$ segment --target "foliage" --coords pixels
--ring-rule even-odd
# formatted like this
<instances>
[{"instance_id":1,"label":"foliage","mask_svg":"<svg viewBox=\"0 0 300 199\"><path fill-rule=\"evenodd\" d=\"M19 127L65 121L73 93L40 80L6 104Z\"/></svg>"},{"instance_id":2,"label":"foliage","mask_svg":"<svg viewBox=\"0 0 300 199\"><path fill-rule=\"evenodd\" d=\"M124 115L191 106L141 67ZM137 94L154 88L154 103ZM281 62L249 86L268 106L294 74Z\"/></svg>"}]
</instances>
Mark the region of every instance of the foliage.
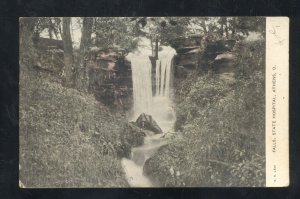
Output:
<instances>
[{"instance_id":1,"label":"foliage","mask_svg":"<svg viewBox=\"0 0 300 199\"><path fill-rule=\"evenodd\" d=\"M236 32L240 32L240 33L248 36L249 34L249 32L260 32L263 36L265 33L265 17L233 17L235 18L230 18L230 20L229 22L231 27L234 27L235 25L236 31Z\"/></svg>"},{"instance_id":2,"label":"foliage","mask_svg":"<svg viewBox=\"0 0 300 199\"><path fill-rule=\"evenodd\" d=\"M225 35L226 38L243 37L247 36L251 32L261 32L264 36L265 18L261 17L94 17L93 22L92 33L97 36L95 38L97 47L104 48L119 47L127 51L131 51L136 47L137 43L136 37L145 36L153 39L157 37L163 45L174 39L181 37L185 37L191 34L197 34L204 33L208 36L217 39L222 39ZM52 38L54 34L56 39L61 39L62 31L62 22L63 18L59 17L38 17L35 27L35 35L40 35L41 32L48 31L49 38ZM78 28L83 29L83 20L79 18L76 18Z\"/></svg>"},{"instance_id":3,"label":"foliage","mask_svg":"<svg viewBox=\"0 0 300 199\"><path fill-rule=\"evenodd\" d=\"M139 20L138 19L138 24L142 24L140 28L140 31L144 33L147 37L149 37L153 39L158 38L162 44L166 44L170 41L177 38L184 36L185 36L188 31L188 26L189 18L187 17L180 17L182 18L174 17L146 17ZM144 23L140 22L144 20Z\"/></svg>"},{"instance_id":4,"label":"foliage","mask_svg":"<svg viewBox=\"0 0 300 199\"><path fill-rule=\"evenodd\" d=\"M265 70L265 60L264 53L258 53L261 52L263 48L264 50L264 43L263 41L253 42L248 42L242 41L244 42L239 42L235 50L239 55L239 59L237 61L236 73L235 74L238 79L249 78L252 71L259 71L264 72ZM244 62L247 62L247 65L244 64Z\"/></svg>"},{"instance_id":5,"label":"foliage","mask_svg":"<svg viewBox=\"0 0 300 199\"><path fill-rule=\"evenodd\" d=\"M137 37L137 33L136 24L131 21L130 18L106 17L97 17L99 18L95 18L95 23L93 31L96 35L95 40L95 45L103 49L110 48L120 48L124 50L128 53L129 52L133 50L136 46L138 42Z\"/></svg>"},{"instance_id":6,"label":"foliage","mask_svg":"<svg viewBox=\"0 0 300 199\"><path fill-rule=\"evenodd\" d=\"M46 31L44 30L48 31L48 34L49 38L53 38L53 32L54 34L56 39L60 39L62 34L61 23L62 22L61 18L57 17L37 17L36 20L35 28L34 30L35 36L39 36L41 32Z\"/></svg>"},{"instance_id":7,"label":"foliage","mask_svg":"<svg viewBox=\"0 0 300 199\"><path fill-rule=\"evenodd\" d=\"M263 186L265 182L265 151L264 112L265 108L264 97L264 66L260 59L264 54L264 45L258 42L241 45L238 51L240 59L237 65L238 68L244 68L243 73L237 72L235 83L230 83L214 74L209 74L201 76L191 75L189 80L185 82L177 95L181 97L177 100L177 120L176 124L177 130L181 130L181 135L170 144L160 149L156 155L148 160L144 171L162 186ZM256 49L252 53L248 53L255 45Z\"/></svg>"},{"instance_id":8,"label":"foliage","mask_svg":"<svg viewBox=\"0 0 300 199\"><path fill-rule=\"evenodd\" d=\"M96 101L92 96L81 93L73 89L69 89L62 87L59 83L54 83L42 78L34 73L27 71L22 67L20 78L20 161L21 168L20 173L20 179L26 187L112 187L128 186L117 155L123 151L120 134L121 130L120 124L125 120L122 116L113 116L106 107Z\"/></svg>"}]
</instances>

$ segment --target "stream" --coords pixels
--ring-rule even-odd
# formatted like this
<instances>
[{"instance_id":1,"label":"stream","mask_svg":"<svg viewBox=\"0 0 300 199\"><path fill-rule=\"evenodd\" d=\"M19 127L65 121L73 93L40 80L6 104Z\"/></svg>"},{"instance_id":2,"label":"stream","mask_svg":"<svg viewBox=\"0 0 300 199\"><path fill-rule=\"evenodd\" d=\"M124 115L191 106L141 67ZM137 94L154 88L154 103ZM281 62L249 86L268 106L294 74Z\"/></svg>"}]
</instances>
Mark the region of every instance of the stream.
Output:
<instances>
[{"instance_id":1,"label":"stream","mask_svg":"<svg viewBox=\"0 0 300 199\"><path fill-rule=\"evenodd\" d=\"M158 134L154 135L152 134L148 134L144 139L144 143L142 146L133 148L132 151L131 155L131 159L123 158L121 163L124 170L126 174L126 178L128 182L131 187L151 187L155 186L143 173L143 167L147 159L153 156L158 149L160 147L166 144L167 140L163 138L162 139L163 134Z\"/></svg>"},{"instance_id":2,"label":"stream","mask_svg":"<svg viewBox=\"0 0 300 199\"><path fill-rule=\"evenodd\" d=\"M160 147L168 143L168 135L170 131L172 131L173 126L175 121L175 113L171 106L168 98L159 96L153 98L153 102L154 106L152 108L151 112L155 117L158 124L165 133L161 134L154 134L153 132L145 130L146 135L144 138L144 144L141 146L132 148L131 155L130 159L124 158L122 159L121 163L126 175L126 179L131 187L156 187L143 173L143 168L145 163L147 159L151 158L157 151Z\"/></svg>"}]
</instances>

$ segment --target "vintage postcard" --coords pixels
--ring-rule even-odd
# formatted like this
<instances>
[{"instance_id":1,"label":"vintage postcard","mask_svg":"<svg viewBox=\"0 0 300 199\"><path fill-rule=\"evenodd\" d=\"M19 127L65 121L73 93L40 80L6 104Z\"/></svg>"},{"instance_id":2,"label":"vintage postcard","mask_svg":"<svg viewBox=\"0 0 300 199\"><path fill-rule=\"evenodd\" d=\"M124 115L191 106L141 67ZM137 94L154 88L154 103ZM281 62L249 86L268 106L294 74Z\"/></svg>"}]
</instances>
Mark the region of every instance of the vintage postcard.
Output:
<instances>
[{"instance_id":1,"label":"vintage postcard","mask_svg":"<svg viewBox=\"0 0 300 199\"><path fill-rule=\"evenodd\" d=\"M19 184L20 188L149 187L278 187L289 186L289 128L288 124L289 94L289 19L285 17L33 17L21 17L19 21L20 29L20 47L19 58L20 68L19 141L20 145L19 162Z\"/></svg>"}]
</instances>

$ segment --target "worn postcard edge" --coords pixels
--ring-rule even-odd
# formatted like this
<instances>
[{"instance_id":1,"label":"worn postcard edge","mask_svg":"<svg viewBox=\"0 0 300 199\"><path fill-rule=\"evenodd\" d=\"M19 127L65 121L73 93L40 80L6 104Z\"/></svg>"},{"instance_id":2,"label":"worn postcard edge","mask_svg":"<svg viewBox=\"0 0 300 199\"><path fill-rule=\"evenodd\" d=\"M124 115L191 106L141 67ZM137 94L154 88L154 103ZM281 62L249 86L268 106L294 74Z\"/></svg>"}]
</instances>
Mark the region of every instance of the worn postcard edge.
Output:
<instances>
[{"instance_id":1,"label":"worn postcard edge","mask_svg":"<svg viewBox=\"0 0 300 199\"><path fill-rule=\"evenodd\" d=\"M266 99L266 110L265 114L266 120L265 126L266 140L266 187L284 187L289 186L289 17L267 17L266 20L266 85L265 89Z\"/></svg>"}]
</instances>

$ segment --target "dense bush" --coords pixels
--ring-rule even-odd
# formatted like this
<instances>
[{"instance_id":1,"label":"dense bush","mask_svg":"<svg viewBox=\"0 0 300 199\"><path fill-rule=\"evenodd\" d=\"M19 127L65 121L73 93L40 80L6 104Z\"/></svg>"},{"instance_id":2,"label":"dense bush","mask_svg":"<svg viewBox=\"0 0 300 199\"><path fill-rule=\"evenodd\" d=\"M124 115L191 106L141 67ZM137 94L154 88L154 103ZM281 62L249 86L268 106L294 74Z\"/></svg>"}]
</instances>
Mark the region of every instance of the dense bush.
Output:
<instances>
[{"instance_id":1,"label":"dense bush","mask_svg":"<svg viewBox=\"0 0 300 199\"><path fill-rule=\"evenodd\" d=\"M145 171L154 181L162 186L263 186L265 183L265 118L264 61L264 46L263 42L242 43L237 47L238 59L234 82L223 79L217 74L210 74L199 76L195 75L191 75L187 81L179 88L176 110L177 115L176 130L180 132L180 136L174 140L174 142L160 149L157 154L146 162Z\"/></svg>"}]
</instances>

